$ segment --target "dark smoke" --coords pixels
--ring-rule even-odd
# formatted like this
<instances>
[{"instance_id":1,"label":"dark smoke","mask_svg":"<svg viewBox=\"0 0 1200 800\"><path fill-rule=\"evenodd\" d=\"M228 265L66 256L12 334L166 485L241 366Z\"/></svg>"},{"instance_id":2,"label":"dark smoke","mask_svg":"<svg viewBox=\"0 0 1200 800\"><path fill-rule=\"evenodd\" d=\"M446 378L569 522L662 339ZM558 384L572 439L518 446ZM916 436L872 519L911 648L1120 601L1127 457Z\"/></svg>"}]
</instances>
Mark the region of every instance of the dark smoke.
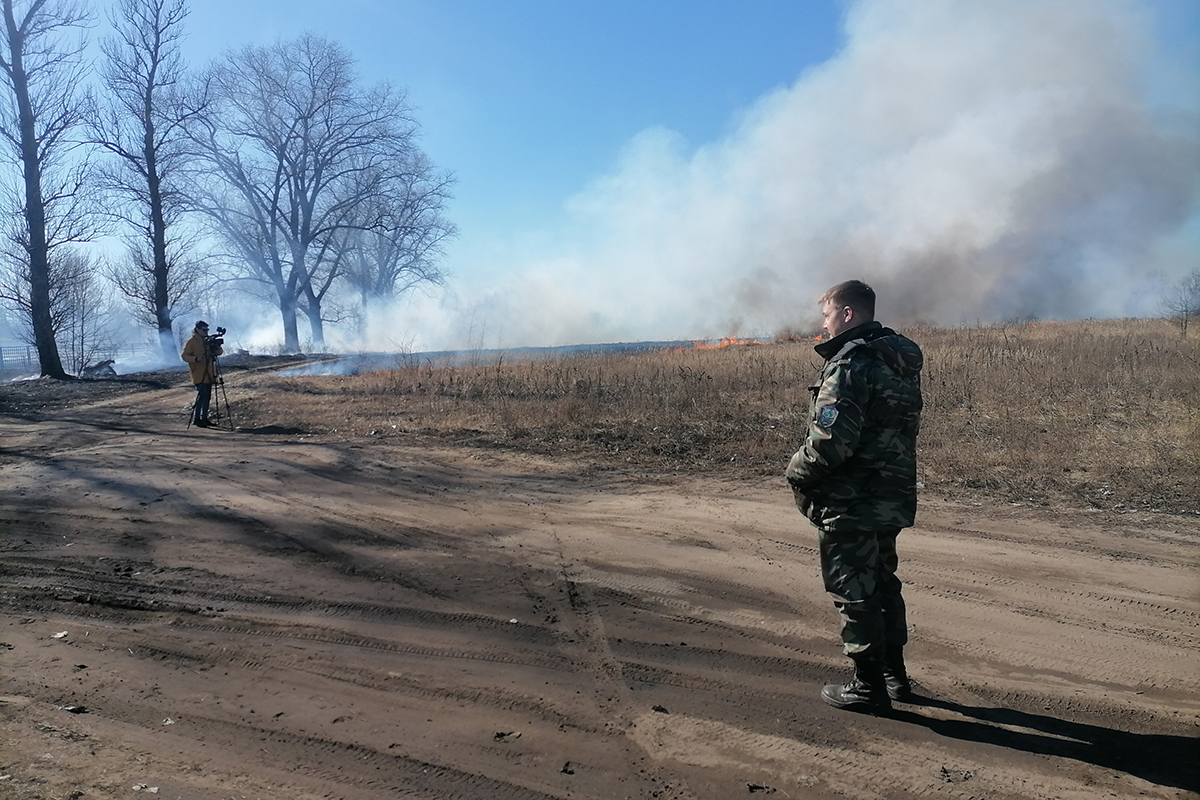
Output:
<instances>
[{"instance_id":1,"label":"dark smoke","mask_svg":"<svg viewBox=\"0 0 1200 800\"><path fill-rule=\"evenodd\" d=\"M557 243L497 269L510 275L504 284L477 293L464 286L456 308L427 309L423 321L445 320L443 340L461 339L468 326L483 326L509 344L554 344L572 341L696 338L734 333L763 334L816 322L814 298L832 283L858 276L874 283L881 297L880 316L895 324L1153 314L1156 287L1188 272L1200 259L1199 77L1191 74L1157 85L1148 66L1155 60L1148 7L1131 0L1006 0L1000 3L951 0L860 0L848 8L845 49L832 60L758 102L726 139L692 150L671 131L651 129L633 139L614 170L570 201L577 227L546 238Z\"/></svg>"}]
</instances>

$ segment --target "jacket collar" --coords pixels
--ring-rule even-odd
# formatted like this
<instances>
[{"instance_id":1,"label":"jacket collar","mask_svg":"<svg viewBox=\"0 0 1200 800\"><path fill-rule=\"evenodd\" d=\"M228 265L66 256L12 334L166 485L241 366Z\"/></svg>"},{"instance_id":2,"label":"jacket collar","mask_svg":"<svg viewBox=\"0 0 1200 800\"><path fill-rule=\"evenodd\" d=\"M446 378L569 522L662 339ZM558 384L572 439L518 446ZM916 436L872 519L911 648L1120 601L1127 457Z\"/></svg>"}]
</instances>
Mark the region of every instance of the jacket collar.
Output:
<instances>
[{"instance_id":1,"label":"jacket collar","mask_svg":"<svg viewBox=\"0 0 1200 800\"><path fill-rule=\"evenodd\" d=\"M814 346L815 352L825 360L829 360L842 352L846 345L856 340L868 341L887 334L888 330L884 328L879 321L871 321L852 328L831 339L819 343Z\"/></svg>"}]
</instances>

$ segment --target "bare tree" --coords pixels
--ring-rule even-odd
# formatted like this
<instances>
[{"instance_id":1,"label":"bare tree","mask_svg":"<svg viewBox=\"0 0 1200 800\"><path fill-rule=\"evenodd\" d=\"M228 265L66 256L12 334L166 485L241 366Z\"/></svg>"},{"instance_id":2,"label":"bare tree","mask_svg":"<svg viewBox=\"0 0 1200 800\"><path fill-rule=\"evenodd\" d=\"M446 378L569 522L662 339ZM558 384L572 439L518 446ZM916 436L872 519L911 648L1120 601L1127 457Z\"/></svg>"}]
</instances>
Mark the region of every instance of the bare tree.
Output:
<instances>
[{"instance_id":1,"label":"bare tree","mask_svg":"<svg viewBox=\"0 0 1200 800\"><path fill-rule=\"evenodd\" d=\"M1200 269L1193 269L1189 274L1168 287L1161 301L1162 312L1179 328L1182 337L1187 337L1190 319L1200 316Z\"/></svg>"},{"instance_id":2,"label":"bare tree","mask_svg":"<svg viewBox=\"0 0 1200 800\"><path fill-rule=\"evenodd\" d=\"M100 281L98 271L90 258L78 251L64 248L54 250L48 278L50 322L55 341L62 345L64 372L75 375L98 354L111 351L115 343L115 326L109 291ZM0 297L18 312L17 317L26 324L17 327L21 337L32 345L36 341L31 325L29 264L25 261L23 270L6 270L0 274Z\"/></svg>"},{"instance_id":3,"label":"bare tree","mask_svg":"<svg viewBox=\"0 0 1200 800\"><path fill-rule=\"evenodd\" d=\"M103 285L98 271L90 258L76 251L60 250L56 254L52 268L55 296L52 304L56 341L62 343L65 369L70 373L78 375L99 356L111 354L118 344L119 331L109 289Z\"/></svg>"},{"instance_id":4,"label":"bare tree","mask_svg":"<svg viewBox=\"0 0 1200 800\"><path fill-rule=\"evenodd\" d=\"M322 309L327 293L345 267L346 232L384 230L381 199L401 193L419 155L414 143L416 127L403 95L385 84L363 89L358 83L350 56L337 44L312 34L266 47L249 47L227 54L207 75L213 103L191 129L206 169L197 172L196 204L247 267L246 276L271 288L283 318L286 350L298 349L297 312L307 315L314 346L324 346Z\"/></svg>"},{"instance_id":5,"label":"bare tree","mask_svg":"<svg viewBox=\"0 0 1200 800\"><path fill-rule=\"evenodd\" d=\"M176 349L173 332L175 309L197 280L197 264L184 259L194 242L178 230L184 200L176 183L187 152L184 126L190 117L204 108L203 98L183 99L185 70L179 49L188 12L186 0L119 0L110 17L114 33L100 44L105 57L100 72L107 94L104 104L93 111L91 122L95 141L113 157L101 171L103 184L117 200L109 209L132 233L127 237L128 257L112 269L112 277L122 292L133 303L138 316L156 329L164 357L173 357Z\"/></svg>"},{"instance_id":6,"label":"bare tree","mask_svg":"<svg viewBox=\"0 0 1200 800\"><path fill-rule=\"evenodd\" d=\"M377 229L352 232L343 279L356 291L364 309L374 302L389 303L421 284L442 285L446 278L438 263L445 241L456 234L456 228L443 214L453 180L448 174L436 172L423 155L419 154L413 160L408 174L393 187L393 193L380 199L376 217L384 222Z\"/></svg>"},{"instance_id":7,"label":"bare tree","mask_svg":"<svg viewBox=\"0 0 1200 800\"><path fill-rule=\"evenodd\" d=\"M178 356L178 344L175 340L173 324L178 315L187 311L185 305L201 282L201 268L183 254L196 245L196 236L190 235L169 241L165 259L157 258L151 242L129 240L122 256L106 262L103 271L123 296L137 321L156 329L162 357L174 361Z\"/></svg>"},{"instance_id":8,"label":"bare tree","mask_svg":"<svg viewBox=\"0 0 1200 800\"><path fill-rule=\"evenodd\" d=\"M15 201L18 221L10 235L18 259L27 261L30 326L44 376L67 378L58 350L51 317L50 284L52 249L65 243L88 240L94 232L82 207L85 165L77 159L71 163L72 134L84 119L84 97L81 92L85 70L82 55L85 43L83 33L91 19L85 6L72 0L0 0L3 22L0 32L0 68L6 83L0 105L0 138L11 146L14 163L21 165L22 187Z\"/></svg>"}]
</instances>

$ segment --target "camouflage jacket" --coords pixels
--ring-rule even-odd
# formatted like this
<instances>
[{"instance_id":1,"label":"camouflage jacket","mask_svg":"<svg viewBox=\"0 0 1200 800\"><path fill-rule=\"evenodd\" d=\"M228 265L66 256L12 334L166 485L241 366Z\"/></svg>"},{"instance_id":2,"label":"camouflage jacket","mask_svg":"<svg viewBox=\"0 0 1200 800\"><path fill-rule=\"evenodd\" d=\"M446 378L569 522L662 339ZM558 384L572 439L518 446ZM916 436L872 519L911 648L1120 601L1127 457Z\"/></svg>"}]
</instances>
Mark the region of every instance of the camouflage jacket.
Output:
<instances>
[{"instance_id":1,"label":"camouflage jacket","mask_svg":"<svg viewBox=\"0 0 1200 800\"><path fill-rule=\"evenodd\" d=\"M818 382L811 387L810 419L805 443L791 458L786 474L801 512L819 529L827 531L872 531L905 528L914 524L916 508L916 443L922 406L920 379L923 357L916 343L873 321L856 327L815 346L816 353L826 359Z\"/></svg>"}]
</instances>

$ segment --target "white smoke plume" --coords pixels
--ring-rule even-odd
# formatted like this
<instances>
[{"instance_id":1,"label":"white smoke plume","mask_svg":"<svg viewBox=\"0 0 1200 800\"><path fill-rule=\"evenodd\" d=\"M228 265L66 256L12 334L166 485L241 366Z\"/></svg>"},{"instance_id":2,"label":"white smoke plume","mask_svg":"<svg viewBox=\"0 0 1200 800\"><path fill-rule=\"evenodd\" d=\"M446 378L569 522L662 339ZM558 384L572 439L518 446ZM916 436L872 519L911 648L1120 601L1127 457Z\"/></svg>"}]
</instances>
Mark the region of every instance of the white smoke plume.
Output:
<instances>
[{"instance_id":1,"label":"white smoke plume","mask_svg":"<svg viewBox=\"0 0 1200 800\"><path fill-rule=\"evenodd\" d=\"M668 129L647 130L630 142L613 170L568 201L572 224L539 251L493 267L503 284L410 303L381 327L414 331L416 347L464 346L470 329L513 345L759 334L815 322L814 296L831 284L855 276L872 282L880 296L879 316L889 323L986 321L1026 316L1061 318L1152 313L1155 282L1182 274L1200 258L1197 198L1200 190L1196 75L1185 75L1183 97L1156 97L1145 67L1155 56L1148 12L1133 0L860 0L847 8L845 47L834 58L758 101L724 139L693 149Z\"/></svg>"}]
</instances>

